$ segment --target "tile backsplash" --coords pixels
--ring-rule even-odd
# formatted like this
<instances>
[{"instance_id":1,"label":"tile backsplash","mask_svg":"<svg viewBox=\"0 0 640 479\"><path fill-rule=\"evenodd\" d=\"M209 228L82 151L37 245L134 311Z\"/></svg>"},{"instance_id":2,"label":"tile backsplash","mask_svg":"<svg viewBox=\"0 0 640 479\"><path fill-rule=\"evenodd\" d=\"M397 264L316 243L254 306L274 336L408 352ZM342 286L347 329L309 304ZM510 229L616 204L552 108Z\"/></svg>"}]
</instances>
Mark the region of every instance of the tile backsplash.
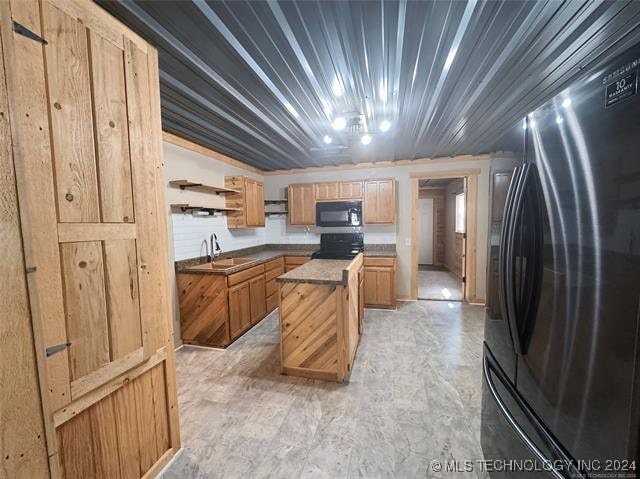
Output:
<instances>
[{"instance_id":1,"label":"tile backsplash","mask_svg":"<svg viewBox=\"0 0 640 479\"><path fill-rule=\"evenodd\" d=\"M174 255L175 261L206 255L205 241L207 244L212 233L217 235L219 244L223 251L230 251L248 247L261 245L265 243L265 228L255 228L228 230L225 216L198 216L187 213L173 213L171 216L172 220Z\"/></svg>"},{"instance_id":2,"label":"tile backsplash","mask_svg":"<svg viewBox=\"0 0 640 479\"><path fill-rule=\"evenodd\" d=\"M172 220L174 255L176 261L207 255L205 245L212 233L216 233L221 248L225 252L266 244L319 244L321 233L352 232L361 231L365 233L365 244L396 244L396 228L392 226L372 226L345 228L290 227L287 223L286 217L267 217L265 228L252 228L231 230L227 228L225 216L197 216L187 213L172 213Z\"/></svg>"}]
</instances>

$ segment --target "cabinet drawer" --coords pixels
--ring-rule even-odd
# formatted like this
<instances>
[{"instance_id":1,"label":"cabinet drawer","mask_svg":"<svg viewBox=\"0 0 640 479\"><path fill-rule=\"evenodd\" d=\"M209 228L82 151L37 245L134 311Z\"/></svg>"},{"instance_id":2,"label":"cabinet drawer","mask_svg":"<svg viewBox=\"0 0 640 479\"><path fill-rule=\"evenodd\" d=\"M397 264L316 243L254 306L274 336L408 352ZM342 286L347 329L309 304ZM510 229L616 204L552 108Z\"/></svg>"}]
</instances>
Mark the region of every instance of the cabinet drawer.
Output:
<instances>
[{"instance_id":1,"label":"cabinet drawer","mask_svg":"<svg viewBox=\"0 0 640 479\"><path fill-rule=\"evenodd\" d=\"M269 296L275 293L277 293L278 290L278 286L274 278L266 282L266 288L265 286L266 292L266 296Z\"/></svg>"},{"instance_id":2,"label":"cabinet drawer","mask_svg":"<svg viewBox=\"0 0 640 479\"><path fill-rule=\"evenodd\" d=\"M265 266L265 270L266 272L279 267L284 267L284 259L285 258L282 257L266 262L264 266Z\"/></svg>"},{"instance_id":3,"label":"cabinet drawer","mask_svg":"<svg viewBox=\"0 0 640 479\"><path fill-rule=\"evenodd\" d=\"M237 273L232 274L227 277L227 283L229 287L239 283L245 281L258 275L264 273L264 265L257 265L259 266L252 267L246 270L241 271Z\"/></svg>"},{"instance_id":4,"label":"cabinet drawer","mask_svg":"<svg viewBox=\"0 0 640 479\"><path fill-rule=\"evenodd\" d=\"M276 289L276 293L271 295L267 297L266 302L266 306L267 312L271 312L272 311L276 308L278 307L278 292Z\"/></svg>"},{"instance_id":5,"label":"cabinet drawer","mask_svg":"<svg viewBox=\"0 0 640 479\"><path fill-rule=\"evenodd\" d=\"M285 268L284 264L282 265L281 265L275 269L270 270L265 272L265 279L267 282L283 274L285 270Z\"/></svg>"},{"instance_id":6,"label":"cabinet drawer","mask_svg":"<svg viewBox=\"0 0 640 479\"><path fill-rule=\"evenodd\" d=\"M396 258L392 257L370 257L364 256L364 266L371 266L394 267Z\"/></svg>"},{"instance_id":7,"label":"cabinet drawer","mask_svg":"<svg viewBox=\"0 0 640 479\"><path fill-rule=\"evenodd\" d=\"M311 260L311 256L285 256L285 263L287 266L294 265L301 265Z\"/></svg>"}]
</instances>

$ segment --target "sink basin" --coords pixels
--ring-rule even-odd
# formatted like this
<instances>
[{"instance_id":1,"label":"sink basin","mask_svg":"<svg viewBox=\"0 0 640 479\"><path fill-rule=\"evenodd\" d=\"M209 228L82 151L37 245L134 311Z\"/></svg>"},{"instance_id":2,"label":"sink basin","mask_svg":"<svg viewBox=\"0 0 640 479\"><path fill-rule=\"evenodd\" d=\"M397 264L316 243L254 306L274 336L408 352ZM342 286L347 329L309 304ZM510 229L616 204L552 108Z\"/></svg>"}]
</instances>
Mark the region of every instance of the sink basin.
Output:
<instances>
[{"instance_id":1,"label":"sink basin","mask_svg":"<svg viewBox=\"0 0 640 479\"><path fill-rule=\"evenodd\" d=\"M218 260L213 262L209 262L197 265L186 268L186 269L209 270L221 270L228 269L232 267L255 261L255 259L251 258L231 258L227 259Z\"/></svg>"}]
</instances>

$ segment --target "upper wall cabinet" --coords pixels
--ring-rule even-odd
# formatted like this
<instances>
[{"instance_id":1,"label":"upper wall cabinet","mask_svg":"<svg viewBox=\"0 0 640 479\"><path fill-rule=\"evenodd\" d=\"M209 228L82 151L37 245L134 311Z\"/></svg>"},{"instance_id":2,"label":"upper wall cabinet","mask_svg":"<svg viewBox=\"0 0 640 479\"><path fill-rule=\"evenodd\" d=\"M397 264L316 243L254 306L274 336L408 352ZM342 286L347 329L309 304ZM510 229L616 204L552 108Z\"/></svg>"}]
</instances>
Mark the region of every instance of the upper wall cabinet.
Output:
<instances>
[{"instance_id":1,"label":"upper wall cabinet","mask_svg":"<svg viewBox=\"0 0 640 479\"><path fill-rule=\"evenodd\" d=\"M365 224L391 224L395 223L395 180L391 179L382 179L378 180L368 180L364 181L364 186L363 215Z\"/></svg>"},{"instance_id":2,"label":"upper wall cabinet","mask_svg":"<svg viewBox=\"0 0 640 479\"><path fill-rule=\"evenodd\" d=\"M395 223L396 218L395 179L367 180L295 184L289 185L288 203L289 207L289 224L293 226L315 226L315 208L316 202L362 200L364 212L364 224L373 224L382 225Z\"/></svg>"},{"instance_id":3,"label":"upper wall cabinet","mask_svg":"<svg viewBox=\"0 0 640 479\"><path fill-rule=\"evenodd\" d=\"M314 185L315 195L315 201L334 201L338 199L338 191L339 189L338 182L327 182L325 183L317 183Z\"/></svg>"},{"instance_id":4,"label":"upper wall cabinet","mask_svg":"<svg viewBox=\"0 0 640 479\"><path fill-rule=\"evenodd\" d=\"M227 228L232 229L254 227L261 227L265 226L264 202L264 186L262 182L243 176L231 176L225 178L225 187L237 191L237 193L226 194L226 207L237 209L237 211L232 211L227 213Z\"/></svg>"},{"instance_id":5,"label":"upper wall cabinet","mask_svg":"<svg viewBox=\"0 0 640 479\"><path fill-rule=\"evenodd\" d=\"M351 181L347 182L339 182L339 199L345 199L343 200L352 199L362 199L363 195L363 181Z\"/></svg>"},{"instance_id":6,"label":"upper wall cabinet","mask_svg":"<svg viewBox=\"0 0 640 479\"><path fill-rule=\"evenodd\" d=\"M315 226L315 207L314 184L308 183L306 184L293 184L288 186L289 221L290 225L297 226Z\"/></svg>"}]
</instances>

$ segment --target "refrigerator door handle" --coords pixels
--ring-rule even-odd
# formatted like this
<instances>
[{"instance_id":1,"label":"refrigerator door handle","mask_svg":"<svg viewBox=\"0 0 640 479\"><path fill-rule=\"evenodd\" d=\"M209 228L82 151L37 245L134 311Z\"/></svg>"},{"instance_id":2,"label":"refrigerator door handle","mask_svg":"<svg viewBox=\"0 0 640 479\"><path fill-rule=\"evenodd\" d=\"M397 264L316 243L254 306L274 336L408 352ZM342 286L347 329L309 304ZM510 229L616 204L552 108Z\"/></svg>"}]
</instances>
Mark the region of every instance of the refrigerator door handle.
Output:
<instances>
[{"instance_id":1,"label":"refrigerator door handle","mask_svg":"<svg viewBox=\"0 0 640 479\"><path fill-rule=\"evenodd\" d=\"M499 285L501 294L499 296L502 315L506 320L511 336L513 337L511 330L514 324L510 317L510 308L509 303L514 298L510 293L510 288L507 282L507 270L509 266L508 251L508 243L513 220L514 204L515 193L519 186L522 178L523 167L520 166L514 169L513 176L507 194L503 216L503 221L500 240L499 265Z\"/></svg>"},{"instance_id":2,"label":"refrigerator door handle","mask_svg":"<svg viewBox=\"0 0 640 479\"><path fill-rule=\"evenodd\" d=\"M569 477L573 479L588 479L586 475L575 467L575 462L554 440L541 424L540 421L519 396L513 385L509 381L502 370L488 350L485 343L485 348L483 356L483 374L490 393L503 416L519 437L541 463L548 466L548 472L557 479L565 479ZM497 376L500 382L508 391L531 422L530 423L535 429L546 446L557 456L556 460L560 460L568 475L564 474L553 466L554 460L548 458L530 438L517 421L501 397L492 378L493 373Z\"/></svg>"},{"instance_id":3,"label":"refrigerator door handle","mask_svg":"<svg viewBox=\"0 0 640 479\"><path fill-rule=\"evenodd\" d=\"M518 327L518 308L516 300L517 293L514 282L515 266L515 245L518 222L521 212L523 202L524 194L531 171L531 164L522 165L517 183L515 185L508 228L506 235L504 271L505 281L505 290L504 294L505 298L507 313L507 318L514 348L517 354L522 355L523 349Z\"/></svg>"}]
</instances>

